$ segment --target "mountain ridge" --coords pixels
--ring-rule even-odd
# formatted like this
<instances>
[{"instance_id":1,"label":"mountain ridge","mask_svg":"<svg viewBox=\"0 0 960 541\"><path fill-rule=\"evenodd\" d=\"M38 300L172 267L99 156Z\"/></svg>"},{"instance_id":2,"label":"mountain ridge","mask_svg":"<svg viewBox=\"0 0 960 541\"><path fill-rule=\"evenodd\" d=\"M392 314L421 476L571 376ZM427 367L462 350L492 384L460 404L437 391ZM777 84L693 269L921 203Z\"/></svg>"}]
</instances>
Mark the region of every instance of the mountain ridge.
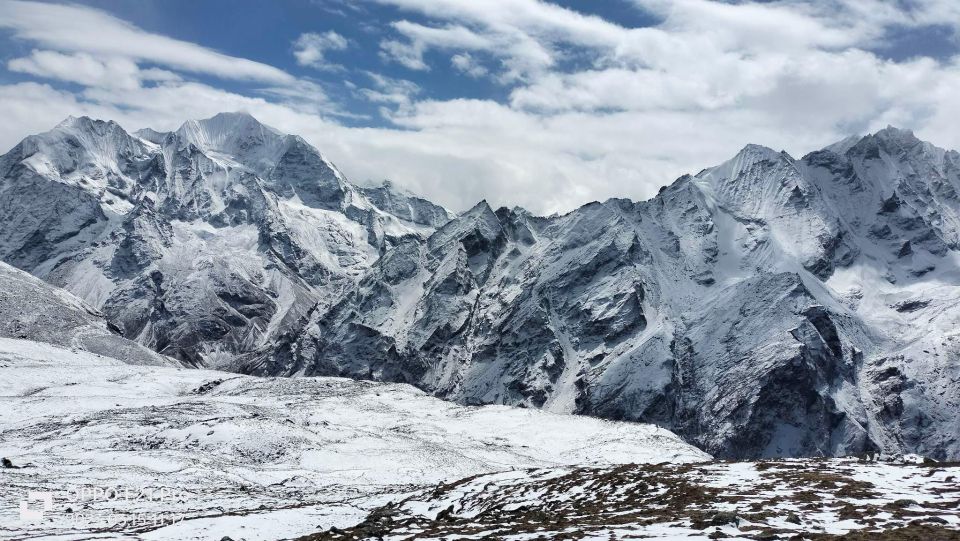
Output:
<instances>
[{"instance_id":1,"label":"mountain ridge","mask_svg":"<svg viewBox=\"0 0 960 541\"><path fill-rule=\"evenodd\" d=\"M223 114L168 133L142 131L145 138L132 137L114 124L75 119L60 137L38 136L35 152L25 155L23 143L0 159L2 200L20 202L37 193L44 206L0 205L0 232L12 239L0 247L0 258L87 298L136 341L193 364L267 375L329 375L410 383L444 398L468 404L500 403L661 424L718 457L737 458L911 451L942 459L960 454L960 346L953 330L960 317L960 155L920 141L909 131L890 128L795 158L784 152L750 144L725 163L678 179L647 201L610 198L560 215L542 216L481 202L459 216L391 185L356 186L304 140L264 127L247 114ZM62 213L74 196L83 204Z\"/></svg>"},{"instance_id":2,"label":"mountain ridge","mask_svg":"<svg viewBox=\"0 0 960 541\"><path fill-rule=\"evenodd\" d=\"M348 183L329 161L299 137L284 135L247 115L225 114L203 121L188 122L176 132L149 132L150 141L130 135L117 124L82 117L68 119L49 132L25 139L0 160L5 204L0 212L5 241L0 249L2 259L80 295L140 342L195 365L219 365L263 342L281 323L295 318L322 299L329 299L390 244L408 236L422 236L447 217L447 210L399 193L390 199L395 209L406 208L407 221L377 207L360 189Z\"/></svg>"},{"instance_id":3,"label":"mountain ridge","mask_svg":"<svg viewBox=\"0 0 960 541\"><path fill-rule=\"evenodd\" d=\"M663 424L718 456L734 457L848 454L881 450L916 450L938 457L956 456L957 403L939 404L934 397L958 386L957 352L938 322L931 333L916 322L927 300L902 300L944 291L934 281L926 292L928 272L954 286L959 278L950 225L958 201L930 199L918 188L918 159L940 151L927 169L949 168L931 182L944 190L959 183L952 153L911 142L909 131L885 131L825 161L823 150L798 159L763 147L750 145L729 162L680 179L646 202L617 199L591 203L565 215L536 218L479 204L431 236L419 254L411 247L379 262L336 309L315 312L291 345L283 345L254 372L285 374L329 374L405 381L465 403L499 402ZM946 219L917 216L910 205L884 211L885 204L900 187ZM900 340L888 321L890 312L914 329L910 340ZM849 202L873 183L875 208ZM944 423L930 434L911 425L910 415L929 416L923 423ZM865 286L890 288L856 308ZM890 172L888 150L907 160ZM950 286L945 305L955 307L958 292ZM904 254L905 241L921 247L913 254ZM854 278L860 282L852 293L841 288ZM835 178L832 168L852 176ZM883 144L884 159L873 157ZM436 247L452 246L438 257ZM727 305L742 305L730 315Z\"/></svg>"}]
</instances>

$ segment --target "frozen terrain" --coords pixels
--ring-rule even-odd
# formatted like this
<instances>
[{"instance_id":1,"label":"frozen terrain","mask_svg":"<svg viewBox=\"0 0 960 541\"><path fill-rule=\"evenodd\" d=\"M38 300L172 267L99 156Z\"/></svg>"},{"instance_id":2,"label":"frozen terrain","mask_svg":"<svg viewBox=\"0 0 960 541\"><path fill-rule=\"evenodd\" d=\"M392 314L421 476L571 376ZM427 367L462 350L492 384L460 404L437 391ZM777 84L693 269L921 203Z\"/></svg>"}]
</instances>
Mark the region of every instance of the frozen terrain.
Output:
<instances>
[{"instance_id":1,"label":"frozen terrain","mask_svg":"<svg viewBox=\"0 0 960 541\"><path fill-rule=\"evenodd\" d=\"M816 539L954 539L960 537L960 467L904 455L960 459L960 157L893 128L828 147L799 159L752 144L727 163L678 180L649 201L608 200L550 218L481 203L459 216L390 184L362 187L349 182L317 149L241 114L226 113L163 134L152 130L129 133L114 123L73 117L46 133L28 137L0 160L0 288L0 538L248 539L498 539L659 537L663 538ZM885 455L899 460L815 459L720 462L720 458Z\"/></svg>"},{"instance_id":2,"label":"frozen terrain","mask_svg":"<svg viewBox=\"0 0 960 541\"><path fill-rule=\"evenodd\" d=\"M259 378L205 370L134 366L89 352L18 339L0 338L0 455L9 461L0 471L0 538L17 539L33 538L218 539L224 536L247 540L288 538L361 522L369 510L439 482L492 472L572 465L701 461L710 458L667 431L651 426L558 415L504 406L464 407L430 397L408 385L365 382L334 378ZM36 522L21 520L17 509L32 491L52 494L52 507ZM35 500L31 508L42 509L42 500Z\"/></svg>"}]
</instances>

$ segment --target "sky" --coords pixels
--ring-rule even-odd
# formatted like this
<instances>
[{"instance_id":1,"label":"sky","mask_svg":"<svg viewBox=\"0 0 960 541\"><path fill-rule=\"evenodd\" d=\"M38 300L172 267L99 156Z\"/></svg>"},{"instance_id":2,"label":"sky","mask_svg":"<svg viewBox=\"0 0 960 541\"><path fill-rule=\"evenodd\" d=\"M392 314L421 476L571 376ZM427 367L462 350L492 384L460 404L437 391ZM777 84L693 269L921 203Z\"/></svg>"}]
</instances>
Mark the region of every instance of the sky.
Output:
<instances>
[{"instance_id":1,"label":"sky","mask_svg":"<svg viewBox=\"0 0 960 541\"><path fill-rule=\"evenodd\" d=\"M960 3L955 0L786 0L766 1L672 0L275 0L93 0L71 3L0 0L0 153L30 134L47 131L69 115L115 120L130 132L145 127L171 131L188 119L206 118L223 111L245 111L281 131L305 137L357 184L388 180L459 212L485 198L493 206L520 206L541 214L567 211L588 202L613 197L647 199L678 177L726 161L751 142L800 156L851 135L868 133L890 125L913 130L920 137L947 148L960 148Z\"/></svg>"}]
</instances>

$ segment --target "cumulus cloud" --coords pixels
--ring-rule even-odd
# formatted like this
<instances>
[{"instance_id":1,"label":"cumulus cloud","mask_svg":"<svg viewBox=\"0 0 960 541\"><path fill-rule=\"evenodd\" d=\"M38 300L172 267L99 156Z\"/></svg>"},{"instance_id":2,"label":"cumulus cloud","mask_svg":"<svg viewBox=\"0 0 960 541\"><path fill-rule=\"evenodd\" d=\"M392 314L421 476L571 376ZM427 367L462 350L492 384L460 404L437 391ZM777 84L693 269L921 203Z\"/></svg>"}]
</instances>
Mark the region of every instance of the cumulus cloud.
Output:
<instances>
[{"instance_id":1,"label":"cumulus cloud","mask_svg":"<svg viewBox=\"0 0 960 541\"><path fill-rule=\"evenodd\" d=\"M63 52L79 52L116 58L124 58L134 61L144 61L185 71L208 74L223 78L284 83L292 81L293 77L282 70L262 63L223 54L195 44L148 32L102 11L86 7L15 0L0 0L0 27L11 30L14 37L39 44L46 48Z\"/></svg>"},{"instance_id":2,"label":"cumulus cloud","mask_svg":"<svg viewBox=\"0 0 960 541\"><path fill-rule=\"evenodd\" d=\"M202 118L226 110L245 110L283 131L300 134L323 150L349 176L360 181L388 177L455 210L464 210L483 197L495 205L520 205L539 213L562 212L589 201L613 197L647 198L676 177L726 160L747 143L760 143L799 155L846 137L892 124L907 128L941 146L960 148L955 122L960 109L960 57L891 59L878 52L892 33L960 25L960 6L949 0L890 2L870 0L723 2L716 0L632 0L636 9L654 18L650 26L634 28L538 0L369 0L388 4L401 11L374 44L383 60L411 69L409 79L358 71L349 91L377 105L390 124L378 127L342 126L320 86L265 65L234 58L217 68L210 65L219 53L182 41L172 59L158 60L142 44L170 38L153 35L97 10L75 6L15 3L16 11L0 5L0 25L38 49L8 62L8 69L54 81L69 81L83 86L77 93L34 82L0 86L0 115L7 123L0 140L7 148L27 134L47 129L70 113L116 119L127 128L173 129L186 118ZM503 90L499 99L439 98L416 77L441 66L470 86L475 78L489 78ZM233 76L268 83L251 95L189 80L187 72L221 75L232 70ZM107 36L127 36L133 45L127 52L99 37L99 27L59 22L66 8L75 19L107 21ZM315 54L302 47L306 62L324 63L331 39L322 40ZM22 11L45 14L30 20Z\"/></svg>"},{"instance_id":3,"label":"cumulus cloud","mask_svg":"<svg viewBox=\"0 0 960 541\"><path fill-rule=\"evenodd\" d=\"M328 63L325 58L326 51L339 51L347 48L348 42L343 36L333 31L328 31L323 33L303 33L294 43L294 55L298 64L321 69L326 69L337 65Z\"/></svg>"},{"instance_id":4,"label":"cumulus cloud","mask_svg":"<svg viewBox=\"0 0 960 541\"><path fill-rule=\"evenodd\" d=\"M314 82L296 78L282 70L265 64L223 54L196 44L148 32L100 10L81 6L11 0L0 0L0 28L10 29L13 39L43 46L24 56L11 59L6 63L7 70L53 81L74 83L83 87L78 93L66 94L49 86L11 85L3 88L9 95L7 109L14 118L24 119L28 127L12 124L0 136L0 143L8 147L27 134L50 127L36 121L47 117L46 110L60 111L56 102L69 104L74 114L103 111L111 118L155 118L154 111L179 119L191 118L192 112L224 110L250 103L262 106L271 103L305 114L331 116L343 114L331 104L322 88ZM271 99L244 96L187 80L194 73L258 85L252 92ZM17 109L35 102L30 95L17 100L16 92L39 91L51 100L32 117Z\"/></svg>"},{"instance_id":5,"label":"cumulus cloud","mask_svg":"<svg viewBox=\"0 0 960 541\"><path fill-rule=\"evenodd\" d=\"M463 154L487 148L485 167L500 163L515 178L529 178L530 194L514 190L514 197L542 209L565 210L585 199L613 196L647 197L679 174L724 160L748 142L758 142L800 154L852 133L870 131L891 123L914 129L938 143L957 146L960 136L946 127L956 106L944 96L960 91L958 59L915 58L903 61L890 60L874 52L891 32L934 25L960 25L955 2L889 2L874 0L832 0L814 3L786 0L775 2L723 2L712 0L634 0L636 6L660 21L648 27L631 28L541 1L495 0L481 4L451 0L377 0L425 18L427 22L394 24L402 39L394 38L422 63L427 51L447 52L454 67L470 66L467 55L479 52L497 59L501 71L489 75L510 87L507 103L451 101L418 103L392 118L401 126L418 132L453 133L465 143ZM537 190L547 185L547 197L538 199ZM470 35L469 44L457 37ZM574 54L578 62L566 62Z\"/></svg>"},{"instance_id":6,"label":"cumulus cloud","mask_svg":"<svg viewBox=\"0 0 960 541\"><path fill-rule=\"evenodd\" d=\"M451 64L459 71L475 78L478 78L488 74L488 70L476 59L470 53L464 52L465 53L456 54L451 57Z\"/></svg>"},{"instance_id":7,"label":"cumulus cloud","mask_svg":"<svg viewBox=\"0 0 960 541\"><path fill-rule=\"evenodd\" d=\"M423 58L424 52L430 48L448 49L486 50L496 46L496 41L475 32L463 26L452 24L442 27L431 27L403 20L394 22L390 25L400 34L404 36L407 41L388 39L381 42L381 57L389 61L394 61L414 70L425 70L429 69Z\"/></svg>"}]
</instances>

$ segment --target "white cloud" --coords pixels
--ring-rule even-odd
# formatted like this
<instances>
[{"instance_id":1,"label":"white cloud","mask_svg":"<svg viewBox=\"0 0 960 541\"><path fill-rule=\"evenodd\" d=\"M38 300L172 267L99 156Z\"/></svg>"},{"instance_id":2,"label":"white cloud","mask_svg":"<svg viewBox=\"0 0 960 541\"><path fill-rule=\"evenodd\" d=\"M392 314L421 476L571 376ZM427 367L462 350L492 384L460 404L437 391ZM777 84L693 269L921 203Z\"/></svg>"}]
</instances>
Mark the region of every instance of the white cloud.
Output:
<instances>
[{"instance_id":1,"label":"white cloud","mask_svg":"<svg viewBox=\"0 0 960 541\"><path fill-rule=\"evenodd\" d=\"M478 78L488 74L488 70L473 57L470 53L464 52L465 53L456 54L451 57L451 64L459 71L471 77Z\"/></svg>"},{"instance_id":2,"label":"white cloud","mask_svg":"<svg viewBox=\"0 0 960 541\"><path fill-rule=\"evenodd\" d=\"M397 61L412 70L426 70L430 68L424 61L424 53L431 49L466 52L489 52L501 57L504 70L498 77L505 82L521 80L550 68L555 63L555 52L550 50L549 42L566 40L561 32L554 32L552 38L541 40L513 24L503 22L498 14L505 15L501 0L492 0L481 7L490 9L477 9L466 4L458 9L442 9L457 7L457 2L440 1L426 5L427 11L451 15L447 24L440 26L429 26L404 20L392 23L393 27L405 40L386 39L381 42L382 55L385 59ZM410 7L414 3L398 2L403 7ZM520 4L532 4L525 0Z\"/></svg>"},{"instance_id":3,"label":"white cloud","mask_svg":"<svg viewBox=\"0 0 960 541\"><path fill-rule=\"evenodd\" d=\"M652 27L630 28L547 3L530 0L492 0L480 3L451 0L376 0L426 17L426 22L394 24L402 39L391 39L427 70L427 52L449 53L454 68L470 67L472 52L498 59L503 71L489 73L511 87L508 104L459 100L414 103L390 118L415 133L445 134L435 144L462 160L483 162L485 171L497 167L512 180L501 188L515 201L544 210L567 209L590 198L613 196L645 197L680 174L724 160L748 142L758 142L800 154L857 131L873 130L889 122L909 127L941 144L960 145L960 136L946 128L955 106L946 96L960 93L960 71L955 60L944 63L927 58L898 62L881 58L871 51L892 31L932 24L959 24L957 3L939 1L894 3L866 0L723 2L712 0L634 0L661 21ZM486 190L500 194L500 179L485 178ZM576 64L565 62L577 54Z\"/></svg>"},{"instance_id":4,"label":"white cloud","mask_svg":"<svg viewBox=\"0 0 960 541\"><path fill-rule=\"evenodd\" d=\"M370 101L378 103L392 104L396 106L409 106L412 102L414 96L420 93L421 89L418 85L408 80L393 78L380 74L367 71L366 74L372 81L374 88L364 88L357 90L360 94Z\"/></svg>"},{"instance_id":5,"label":"white cloud","mask_svg":"<svg viewBox=\"0 0 960 541\"><path fill-rule=\"evenodd\" d=\"M298 64L321 69L326 69L336 65L328 64L324 54L328 51L337 51L347 49L348 41L341 35L333 31L328 31L324 33L303 33L294 43L294 55Z\"/></svg>"},{"instance_id":6,"label":"white cloud","mask_svg":"<svg viewBox=\"0 0 960 541\"><path fill-rule=\"evenodd\" d=\"M6 66L12 71L77 83L81 85L114 88L120 90L138 88L142 81L177 81L179 77L171 72L154 68L148 69L141 69L133 62L127 58L121 57L98 58L85 53L65 54L53 51L34 50L30 56L10 60Z\"/></svg>"},{"instance_id":7,"label":"white cloud","mask_svg":"<svg viewBox=\"0 0 960 541\"><path fill-rule=\"evenodd\" d=\"M11 59L7 63L8 70L54 80L75 83L85 87L78 97L104 104L115 104L121 91L135 93L147 84L156 85L158 91L169 93L186 84L184 77L192 73L201 73L219 78L247 80L260 85L255 91L295 110L317 114L347 116L332 106L323 90L317 83L296 78L277 68L264 64L222 54L194 44L147 32L99 10L82 6L27 2L15 0L0 0L0 28L11 28L13 39L37 43L51 49L34 49L29 56ZM143 66L161 65L168 69ZM170 114L178 114L174 108Z\"/></svg>"},{"instance_id":8,"label":"white cloud","mask_svg":"<svg viewBox=\"0 0 960 541\"><path fill-rule=\"evenodd\" d=\"M412 70L423 71L430 70L423 58L425 46L417 42L407 43L396 40L385 40L380 43L380 57L386 61L394 61Z\"/></svg>"},{"instance_id":9,"label":"white cloud","mask_svg":"<svg viewBox=\"0 0 960 541\"><path fill-rule=\"evenodd\" d=\"M430 27L408 21L403 20L394 22L391 26L409 41L402 41L390 39L381 41L381 56L386 60L392 60L414 70L425 70L429 69L422 56L428 48L451 49L486 50L496 46L496 40L480 35L465 27L458 25L448 25L444 27Z\"/></svg>"},{"instance_id":10,"label":"white cloud","mask_svg":"<svg viewBox=\"0 0 960 541\"><path fill-rule=\"evenodd\" d=\"M402 8L409 20L394 21L379 46L383 58L423 71L436 61L475 77L491 77L503 84L508 100L431 99L431 91L410 81L368 73L369 85L351 90L380 106L395 128L349 128L334 121L322 87L305 80L247 77L268 82L267 92L250 96L187 80L184 71L206 72L203 63L157 62L140 53L118 52L120 46L93 48L99 29L77 25L68 40L56 27L49 37L34 37L21 20L13 34L38 46L30 55L10 61L8 68L36 76L74 82L85 87L76 94L35 83L0 86L0 145L10 147L26 134L48 129L70 113L116 119L127 128L173 129L186 118L203 118L225 110L245 110L283 131L300 134L319 147L349 175L358 181L388 177L458 211L484 198L496 205L520 205L542 213L570 209L585 202L610 197L647 198L675 177L721 162L748 143L760 143L799 155L847 136L893 124L907 128L941 146L960 148L955 120L960 112L960 58L893 61L870 52L893 32L937 23L960 25L957 3L944 0L896 3L867 0L724 2L705 0L635 0L638 8L650 11L660 22L648 28L632 28L535 0L377 0ZM159 38L98 11L74 6L41 5L84 12L134 34L133 43ZM6 3L0 11L0 26L11 27ZM155 72L137 64L146 62L166 68ZM191 43L185 49L218 54Z\"/></svg>"},{"instance_id":11,"label":"white cloud","mask_svg":"<svg viewBox=\"0 0 960 541\"><path fill-rule=\"evenodd\" d=\"M0 28L11 29L15 38L38 43L46 48L63 52L79 52L115 58L126 58L133 61L145 61L179 70L208 74L223 78L285 83L293 82L293 77L280 69L258 62L226 55L195 44L148 32L99 10L78 6L14 0L0 0Z\"/></svg>"}]
</instances>

